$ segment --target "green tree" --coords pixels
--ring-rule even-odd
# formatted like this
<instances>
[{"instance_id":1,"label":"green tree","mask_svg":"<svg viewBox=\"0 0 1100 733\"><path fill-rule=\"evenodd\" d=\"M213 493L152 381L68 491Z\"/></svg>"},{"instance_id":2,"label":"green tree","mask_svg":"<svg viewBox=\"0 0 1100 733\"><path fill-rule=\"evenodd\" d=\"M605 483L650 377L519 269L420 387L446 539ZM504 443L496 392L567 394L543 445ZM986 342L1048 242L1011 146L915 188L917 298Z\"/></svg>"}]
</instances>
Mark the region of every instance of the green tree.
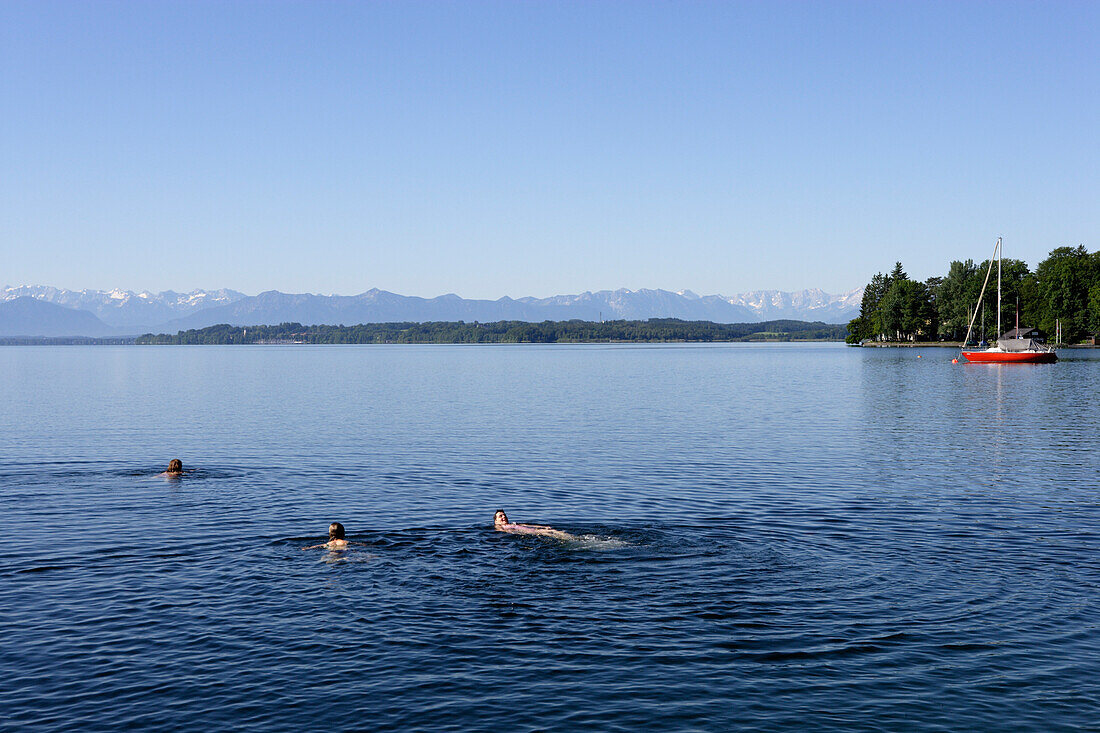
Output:
<instances>
[{"instance_id":1,"label":"green tree","mask_svg":"<svg viewBox=\"0 0 1100 733\"><path fill-rule=\"evenodd\" d=\"M846 343L853 344L861 342L864 338L868 338L866 334L869 329L865 326L863 318L858 316L847 324L847 335L845 339Z\"/></svg>"},{"instance_id":2,"label":"green tree","mask_svg":"<svg viewBox=\"0 0 1100 733\"><path fill-rule=\"evenodd\" d=\"M900 340L930 340L936 335L937 318L931 294L927 285L907 278L902 278L892 282L880 305L880 310L885 332L889 338Z\"/></svg>"},{"instance_id":3,"label":"green tree","mask_svg":"<svg viewBox=\"0 0 1100 733\"><path fill-rule=\"evenodd\" d=\"M859 340L875 337L885 334L885 330L880 309L881 302L890 287L890 278L882 273L876 273L865 288L861 303L859 322Z\"/></svg>"},{"instance_id":4,"label":"green tree","mask_svg":"<svg viewBox=\"0 0 1100 733\"><path fill-rule=\"evenodd\" d=\"M938 316L940 335L953 340L960 340L964 337L974 309L984 272L979 273L978 268L971 259L964 262L954 261L950 263L948 274L943 279L937 291L936 306Z\"/></svg>"},{"instance_id":5,"label":"green tree","mask_svg":"<svg viewBox=\"0 0 1100 733\"><path fill-rule=\"evenodd\" d=\"M1053 333L1057 319L1061 321L1064 341L1073 343L1088 335L1091 326L1090 305L1091 288L1097 278L1097 257L1089 255L1082 245L1075 248L1065 247L1056 248L1036 269L1038 301L1043 310L1043 320L1039 327L1048 333Z\"/></svg>"},{"instance_id":6,"label":"green tree","mask_svg":"<svg viewBox=\"0 0 1100 733\"><path fill-rule=\"evenodd\" d=\"M897 280L891 282L890 286L880 303L877 313L878 319L879 332L884 335L890 340L901 340L902 338L906 298L905 287L906 280Z\"/></svg>"},{"instance_id":7,"label":"green tree","mask_svg":"<svg viewBox=\"0 0 1100 733\"><path fill-rule=\"evenodd\" d=\"M938 334L938 314L935 302L937 295L938 278L931 278L924 283L909 281L913 283L907 303L907 319L915 338L922 341L934 341Z\"/></svg>"},{"instance_id":8,"label":"green tree","mask_svg":"<svg viewBox=\"0 0 1100 733\"><path fill-rule=\"evenodd\" d=\"M1090 335L1095 336L1100 335L1100 282L1098 282L1089 289L1088 314L1088 330Z\"/></svg>"},{"instance_id":9,"label":"green tree","mask_svg":"<svg viewBox=\"0 0 1100 733\"><path fill-rule=\"evenodd\" d=\"M1038 327L1032 322L1037 316L1026 311L1027 300L1024 294L1027 289L1025 283L1033 277L1024 261L1015 259L1002 259L1001 266L1001 327L1002 333L1015 327L1017 308L1020 308L1020 325ZM997 267L995 262L985 296L992 307L988 309L994 319L996 318L996 289ZM988 267L988 261L982 263L982 268Z\"/></svg>"}]
</instances>

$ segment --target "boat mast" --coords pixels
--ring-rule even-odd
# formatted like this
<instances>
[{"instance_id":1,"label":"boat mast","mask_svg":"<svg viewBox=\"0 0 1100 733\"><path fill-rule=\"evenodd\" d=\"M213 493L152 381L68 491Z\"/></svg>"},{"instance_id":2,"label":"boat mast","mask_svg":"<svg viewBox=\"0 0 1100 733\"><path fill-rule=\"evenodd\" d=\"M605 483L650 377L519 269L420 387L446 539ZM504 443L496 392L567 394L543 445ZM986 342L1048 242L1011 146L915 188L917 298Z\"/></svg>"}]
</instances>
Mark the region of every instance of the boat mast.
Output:
<instances>
[{"instance_id":1,"label":"boat mast","mask_svg":"<svg viewBox=\"0 0 1100 733\"><path fill-rule=\"evenodd\" d=\"M997 311L997 339L1001 339L1001 253L1000 255L1002 239L1003 238L999 237L997 243L996 251L998 272L998 297L997 302L998 306Z\"/></svg>"},{"instance_id":2,"label":"boat mast","mask_svg":"<svg viewBox=\"0 0 1100 733\"><path fill-rule=\"evenodd\" d=\"M967 331L960 348L964 350L969 341L972 332L973 326L978 316L978 304L984 304L984 293L989 281L991 275L993 264L993 258L989 262L979 296L979 302L975 306L969 322ZM1002 240L999 237L995 247L994 258L997 254ZM983 308L983 326L984 324L984 306Z\"/></svg>"}]
</instances>

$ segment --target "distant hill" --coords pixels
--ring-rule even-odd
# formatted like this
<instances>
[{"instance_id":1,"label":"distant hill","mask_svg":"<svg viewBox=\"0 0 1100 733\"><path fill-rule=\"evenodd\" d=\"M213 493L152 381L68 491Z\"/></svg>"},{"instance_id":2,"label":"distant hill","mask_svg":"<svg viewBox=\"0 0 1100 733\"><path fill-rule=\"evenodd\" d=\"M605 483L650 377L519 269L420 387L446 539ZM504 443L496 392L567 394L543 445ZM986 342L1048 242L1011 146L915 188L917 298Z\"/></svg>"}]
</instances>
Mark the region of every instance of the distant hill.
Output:
<instances>
[{"instance_id":1,"label":"distant hill","mask_svg":"<svg viewBox=\"0 0 1100 733\"><path fill-rule=\"evenodd\" d=\"M193 329L221 323L241 325L295 322L311 325L316 324L451 321L522 321L626 319L665 317L722 322L757 321L752 310L726 302L717 296L691 298L663 290L611 291L538 299L534 298L487 300L464 299L452 294L429 299L399 295L374 289L355 296L323 296L304 294L286 294L270 291L223 306L204 310L166 324L167 331Z\"/></svg>"},{"instance_id":2,"label":"distant hill","mask_svg":"<svg viewBox=\"0 0 1100 733\"><path fill-rule=\"evenodd\" d=\"M429 298L401 295L375 288L354 296L281 293L271 290L252 297L232 290L151 293L126 291L66 290L43 286L24 286L0 290L0 302L28 296L41 301L91 312L121 335L174 332L219 324L248 325L294 322L310 325L403 322L466 322L598 320L640 320L666 318L723 323L741 323L780 319L846 323L858 314L862 289L835 296L816 289L795 292L759 291L732 296L714 295L700 296L687 290L676 292L661 289L607 290L542 298L528 297L491 300L465 299L453 294Z\"/></svg>"},{"instance_id":3,"label":"distant hill","mask_svg":"<svg viewBox=\"0 0 1100 733\"><path fill-rule=\"evenodd\" d=\"M141 333L160 326L173 319L182 317L203 309L223 305L245 297L243 293L225 289L209 291L197 290L182 294L172 291L154 293L143 291L139 293L117 289L109 291L89 290L75 291L44 286L21 286L8 288L0 291L0 301L27 296L50 303L93 313L104 323L128 333Z\"/></svg>"},{"instance_id":4,"label":"distant hill","mask_svg":"<svg viewBox=\"0 0 1100 733\"><path fill-rule=\"evenodd\" d=\"M0 337L51 337L84 336L102 337L114 335L115 331L90 312L57 305L30 297L24 296L0 303Z\"/></svg>"},{"instance_id":5,"label":"distant hill","mask_svg":"<svg viewBox=\"0 0 1100 733\"><path fill-rule=\"evenodd\" d=\"M325 296L269 291L222 306L199 311L187 317L168 322L162 330L169 332L201 328L221 323L236 325L272 324L295 322L309 325L439 321L496 322L500 321L631 320L666 318L723 323L741 323L765 320L760 314L767 313L770 320L782 318L843 323L858 314L860 293L834 297L817 290L792 295L775 291L757 307L721 295L699 296L687 291L676 292L644 289L589 292L538 299L530 297L515 299L506 297L496 300L470 300L451 294L429 299L399 295L374 289L355 296Z\"/></svg>"}]
</instances>

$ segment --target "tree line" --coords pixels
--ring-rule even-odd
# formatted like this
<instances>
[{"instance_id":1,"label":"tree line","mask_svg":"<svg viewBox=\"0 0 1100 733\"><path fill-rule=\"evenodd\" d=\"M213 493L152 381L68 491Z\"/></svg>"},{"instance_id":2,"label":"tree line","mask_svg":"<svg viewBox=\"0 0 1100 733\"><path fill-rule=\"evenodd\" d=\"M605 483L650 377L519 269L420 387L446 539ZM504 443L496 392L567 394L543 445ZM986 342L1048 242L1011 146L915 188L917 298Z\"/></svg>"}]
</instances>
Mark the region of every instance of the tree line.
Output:
<instances>
[{"instance_id":1,"label":"tree line","mask_svg":"<svg viewBox=\"0 0 1100 733\"><path fill-rule=\"evenodd\" d=\"M946 276L928 278L924 283L910 279L899 261L889 274L877 273L865 288L859 316L849 322L847 342L857 343L866 339L909 341L963 340L975 309L990 260L977 264L971 260L951 262ZM1020 325L1037 329L1048 338L1053 337L1060 321L1064 343L1077 343L1100 333L1100 250L1090 254L1083 246L1055 248L1032 272L1024 261L1012 259L1002 259L1001 317L1002 331L1014 327L1018 306ZM972 339L984 333L993 339L997 320L996 263L981 308L977 311Z\"/></svg>"},{"instance_id":2,"label":"tree line","mask_svg":"<svg viewBox=\"0 0 1100 733\"><path fill-rule=\"evenodd\" d=\"M599 322L577 320L533 322L505 321L489 323L443 322L374 323L353 325L304 325L297 323L240 327L222 324L170 334L145 334L134 341L138 344L167 344L200 345L294 343L315 344L542 343L644 342L694 342L842 340L846 333L843 325L787 320L779 320L760 323L722 324L706 321L687 321L669 318L642 321L623 320Z\"/></svg>"}]
</instances>

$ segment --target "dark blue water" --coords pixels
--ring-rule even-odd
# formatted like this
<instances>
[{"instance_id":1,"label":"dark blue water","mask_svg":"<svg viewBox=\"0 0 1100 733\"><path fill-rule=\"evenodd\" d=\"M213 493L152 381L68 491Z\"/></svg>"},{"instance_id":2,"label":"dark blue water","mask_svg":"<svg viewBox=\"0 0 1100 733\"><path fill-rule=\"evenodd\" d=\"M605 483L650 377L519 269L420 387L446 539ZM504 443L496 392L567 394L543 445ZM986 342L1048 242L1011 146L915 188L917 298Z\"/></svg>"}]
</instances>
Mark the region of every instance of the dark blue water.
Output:
<instances>
[{"instance_id":1,"label":"dark blue water","mask_svg":"<svg viewBox=\"0 0 1100 733\"><path fill-rule=\"evenodd\" d=\"M1100 353L1068 350L1056 366L951 365L949 351L848 349L835 344L636 347L6 347L0 356L0 727L51 730L840 730L1095 730L1100 719L1100 410ZM490 520L498 507L515 519L552 524L582 537L573 542L496 534ZM360 545L343 554L309 549L336 519ZM195 470L177 481L155 476L175 456Z\"/></svg>"}]
</instances>

